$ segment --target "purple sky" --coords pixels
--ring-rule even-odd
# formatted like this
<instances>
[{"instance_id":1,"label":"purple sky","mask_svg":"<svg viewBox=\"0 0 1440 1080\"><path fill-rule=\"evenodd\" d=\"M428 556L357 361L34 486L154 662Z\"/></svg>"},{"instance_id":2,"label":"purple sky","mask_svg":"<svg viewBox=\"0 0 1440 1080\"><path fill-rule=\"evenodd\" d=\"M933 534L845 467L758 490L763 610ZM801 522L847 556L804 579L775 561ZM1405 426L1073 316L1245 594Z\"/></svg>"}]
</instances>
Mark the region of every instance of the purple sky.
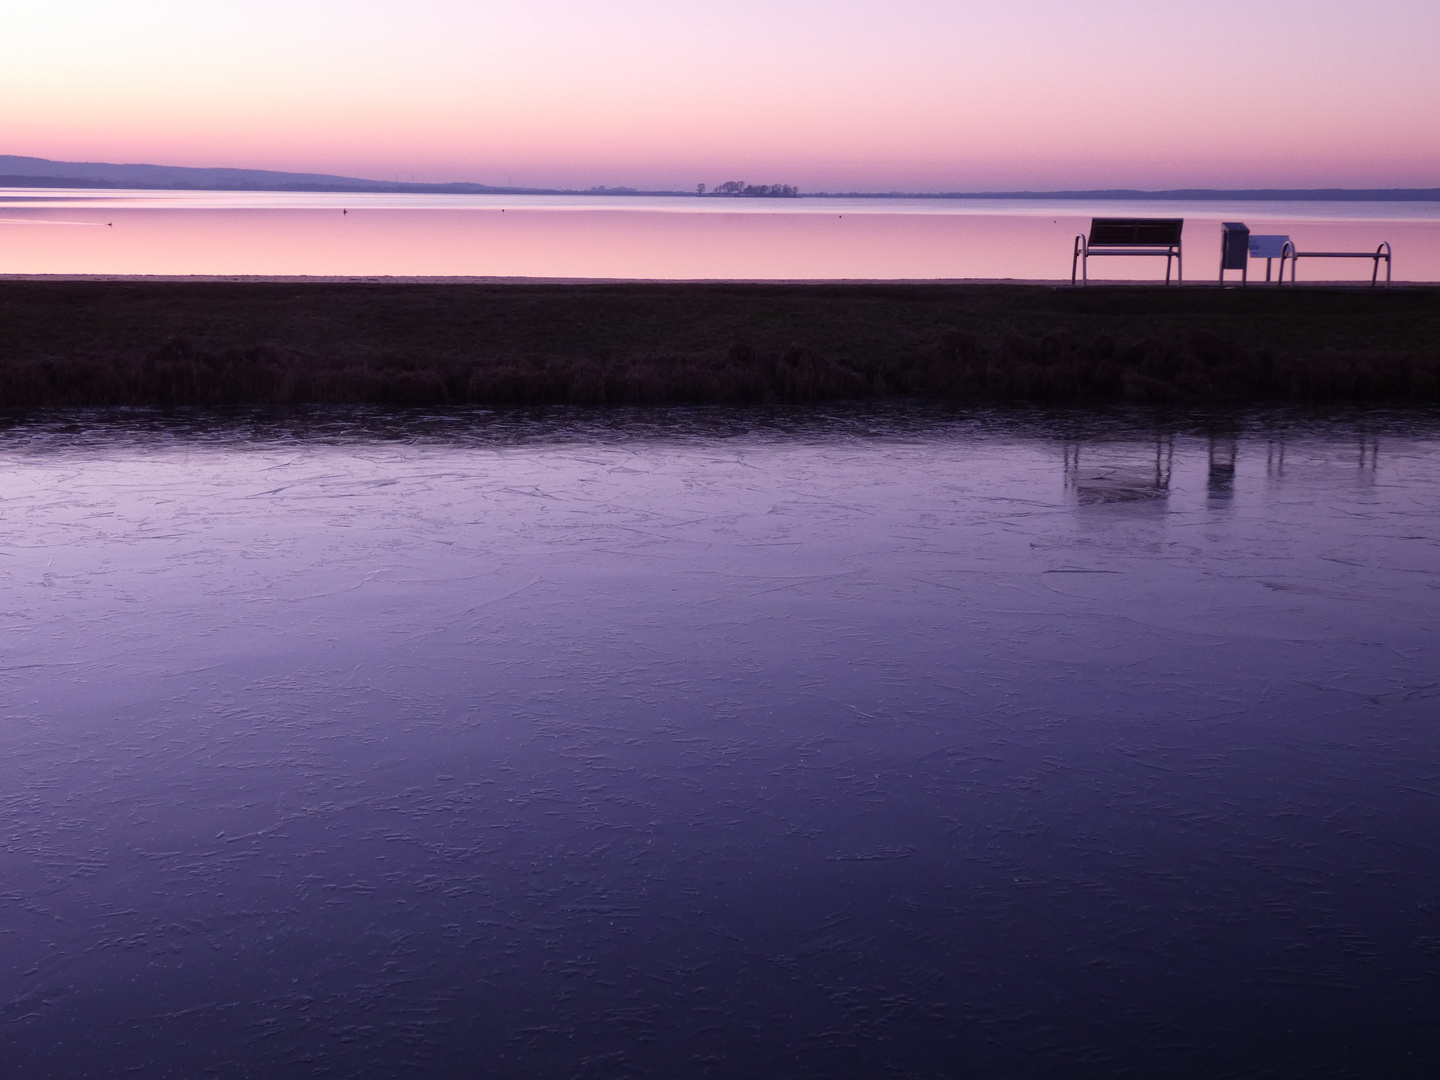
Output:
<instances>
[{"instance_id":1,"label":"purple sky","mask_svg":"<svg viewBox=\"0 0 1440 1080\"><path fill-rule=\"evenodd\" d=\"M688 187L734 178L832 190L1222 186L1440 186L1440 4L1433 0L1216 0L1206 3L1046 0L931 0L680 3L654 0L487 2L452 0L228 0L199 4L186 0L52 0L8 13L0 50L0 152L59 158L328 171L388 178L568 186Z\"/></svg>"}]
</instances>

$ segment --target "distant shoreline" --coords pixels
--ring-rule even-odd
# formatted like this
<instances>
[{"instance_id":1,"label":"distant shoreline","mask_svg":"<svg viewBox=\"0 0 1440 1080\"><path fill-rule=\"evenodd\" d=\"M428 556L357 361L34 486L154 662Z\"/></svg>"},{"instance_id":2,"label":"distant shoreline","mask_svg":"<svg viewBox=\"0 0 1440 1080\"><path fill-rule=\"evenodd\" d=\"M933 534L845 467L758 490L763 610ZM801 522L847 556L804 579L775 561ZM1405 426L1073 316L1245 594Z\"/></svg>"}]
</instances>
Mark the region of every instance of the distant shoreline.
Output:
<instances>
[{"instance_id":1,"label":"distant shoreline","mask_svg":"<svg viewBox=\"0 0 1440 1080\"><path fill-rule=\"evenodd\" d=\"M1107 189L1060 191L962 192L936 194L914 193L808 193L800 197L875 199L950 199L1035 201L1054 200L1135 201L1388 201L1425 202L1440 201L1440 188L1422 189L1182 189L1150 191L1131 189Z\"/></svg>"},{"instance_id":2,"label":"distant shoreline","mask_svg":"<svg viewBox=\"0 0 1440 1080\"><path fill-rule=\"evenodd\" d=\"M733 180L714 189L656 190L595 186L584 190L459 182L442 183L380 180L315 173L297 173L268 170L61 161L12 155L0 155L0 188L70 188L96 190L225 191L292 193L506 195L578 196L596 198L656 197L722 198L815 198L967 200L1288 201L1440 201L1440 188L1252 188L1234 189L1182 188L1150 191L1118 188L1045 191L857 192L802 192L788 185L743 185Z\"/></svg>"},{"instance_id":3,"label":"distant shoreline","mask_svg":"<svg viewBox=\"0 0 1440 1080\"><path fill-rule=\"evenodd\" d=\"M0 279L0 409L137 406L220 408L257 405L370 404L399 407L800 403L897 397L948 402L1159 403L1242 406L1262 402L1404 402L1433 408L1440 403L1440 286L1255 288L1116 286L1075 289L1032 284L425 281L419 280Z\"/></svg>"},{"instance_id":4,"label":"distant shoreline","mask_svg":"<svg viewBox=\"0 0 1440 1080\"><path fill-rule=\"evenodd\" d=\"M733 195L675 190L601 189L559 189L491 186L467 183L442 184L369 182L345 183L215 183L203 186L187 182L129 182L45 176L0 176L0 189L146 190L144 191L351 194L514 195L599 198L671 197L705 199L797 199L818 198L870 200L1091 201L1211 202L1295 201L1300 202L1440 202L1440 188L1346 189L1180 189L1169 190L1099 189L1048 191L910 192L805 192L784 196Z\"/></svg>"}]
</instances>

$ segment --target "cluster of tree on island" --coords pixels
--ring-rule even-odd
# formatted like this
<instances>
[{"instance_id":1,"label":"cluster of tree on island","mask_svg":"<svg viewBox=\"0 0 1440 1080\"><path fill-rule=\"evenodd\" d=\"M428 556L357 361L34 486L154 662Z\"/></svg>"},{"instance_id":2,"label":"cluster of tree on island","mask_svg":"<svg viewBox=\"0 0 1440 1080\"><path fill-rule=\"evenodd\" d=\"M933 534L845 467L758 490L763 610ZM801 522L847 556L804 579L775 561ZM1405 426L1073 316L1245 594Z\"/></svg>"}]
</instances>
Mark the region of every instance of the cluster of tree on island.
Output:
<instances>
[{"instance_id":1,"label":"cluster of tree on island","mask_svg":"<svg viewBox=\"0 0 1440 1080\"><path fill-rule=\"evenodd\" d=\"M718 185L708 191L709 195L720 196L768 197L799 197L798 187L784 184L766 185L750 185L743 181L731 180ZM707 186L702 183L697 185L696 194L703 197L707 192Z\"/></svg>"}]
</instances>

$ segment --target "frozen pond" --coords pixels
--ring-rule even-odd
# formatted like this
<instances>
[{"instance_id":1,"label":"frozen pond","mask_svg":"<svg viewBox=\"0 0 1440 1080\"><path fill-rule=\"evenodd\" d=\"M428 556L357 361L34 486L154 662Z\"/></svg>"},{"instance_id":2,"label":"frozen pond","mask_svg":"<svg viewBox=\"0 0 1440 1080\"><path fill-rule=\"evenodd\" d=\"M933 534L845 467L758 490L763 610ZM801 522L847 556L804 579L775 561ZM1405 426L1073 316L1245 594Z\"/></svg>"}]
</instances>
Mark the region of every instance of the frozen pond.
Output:
<instances>
[{"instance_id":1,"label":"frozen pond","mask_svg":"<svg viewBox=\"0 0 1440 1080\"><path fill-rule=\"evenodd\" d=\"M0 894L0 1056L12 1076L1098 1076L1427 1075L1440 1051L1440 421L1432 416L1251 414L1229 423L1129 414L912 413L885 407L828 413L685 411L395 417L343 411L228 418L46 417L0 428Z\"/></svg>"}]
</instances>

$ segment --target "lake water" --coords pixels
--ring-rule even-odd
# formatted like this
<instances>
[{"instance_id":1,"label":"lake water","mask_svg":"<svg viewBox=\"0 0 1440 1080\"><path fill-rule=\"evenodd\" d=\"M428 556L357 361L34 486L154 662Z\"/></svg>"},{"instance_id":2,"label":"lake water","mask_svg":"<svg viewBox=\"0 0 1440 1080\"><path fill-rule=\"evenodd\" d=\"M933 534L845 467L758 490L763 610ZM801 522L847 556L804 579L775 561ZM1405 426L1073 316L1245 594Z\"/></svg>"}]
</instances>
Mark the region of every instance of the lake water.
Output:
<instances>
[{"instance_id":1,"label":"lake water","mask_svg":"<svg viewBox=\"0 0 1440 1080\"><path fill-rule=\"evenodd\" d=\"M1191 416L944 411L908 405L807 412L699 410L402 415L344 410L214 417L133 413L13 418L0 433L0 895L0 1058L15 1077L376 1076L1432 1076L1440 1045L1440 417L1393 414Z\"/></svg>"},{"instance_id":2,"label":"lake water","mask_svg":"<svg viewBox=\"0 0 1440 1080\"><path fill-rule=\"evenodd\" d=\"M1382 240L1392 244L1397 281L1440 281L1440 203L1194 202L801 199L791 200L664 197L429 196L0 189L0 274L424 276L668 279L985 279L1069 280L1074 236L1087 230L1092 215L1185 217L1186 280L1208 282L1217 278L1221 220L1244 220L1255 233L1289 234L1302 250L1374 251ZM1092 278L1163 280L1163 258L1093 259ZM1364 260L1312 260L1300 265L1301 280L1368 280L1374 264ZM1263 281L1264 261L1251 269Z\"/></svg>"}]
</instances>

